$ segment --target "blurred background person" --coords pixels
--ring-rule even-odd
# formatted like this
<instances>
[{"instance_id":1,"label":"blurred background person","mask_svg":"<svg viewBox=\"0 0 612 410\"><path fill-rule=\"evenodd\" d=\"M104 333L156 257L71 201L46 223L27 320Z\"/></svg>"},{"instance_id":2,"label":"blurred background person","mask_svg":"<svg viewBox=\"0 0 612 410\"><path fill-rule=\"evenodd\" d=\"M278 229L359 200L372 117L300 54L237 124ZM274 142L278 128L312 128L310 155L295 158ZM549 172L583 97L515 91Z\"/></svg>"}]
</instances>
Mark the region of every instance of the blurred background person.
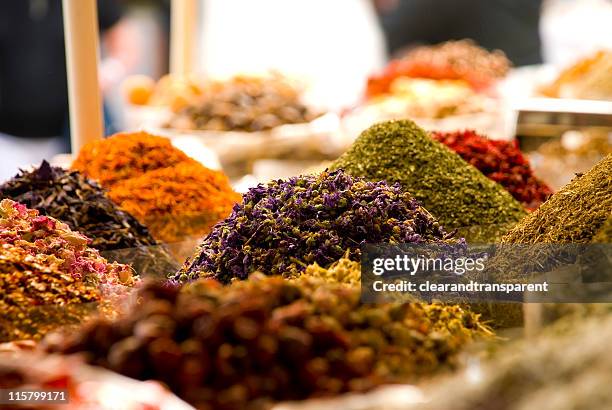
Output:
<instances>
[{"instance_id":1,"label":"blurred background person","mask_svg":"<svg viewBox=\"0 0 612 410\"><path fill-rule=\"evenodd\" d=\"M55 153L69 152L69 132L68 99L61 0L2 0L0 4L0 152L8 154L0 167L13 173L18 167L37 162L43 158L51 158ZM139 49L132 27L122 19L123 8L118 0L99 0L98 13L101 36L101 46L104 51L99 73L100 87L104 93L122 79L138 59ZM108 126L113 122L106 116ZM0 176L8 177L3 171Z\"/></svg>"},{"instance_id":2,"label":"blurred background person","mask_svg":"<svg viewBox=\"0 0 612 410\"><path fill-rule=\"evenodd\" d=\"M542 63L541 43L539 32L539 24L542 0L376 0L389 51L393 55L397 55L416 45L440 43L449 40L472 39L478 44L488 49L502 49L511 61L518 66Z\"/></svg>"}]
</instances>

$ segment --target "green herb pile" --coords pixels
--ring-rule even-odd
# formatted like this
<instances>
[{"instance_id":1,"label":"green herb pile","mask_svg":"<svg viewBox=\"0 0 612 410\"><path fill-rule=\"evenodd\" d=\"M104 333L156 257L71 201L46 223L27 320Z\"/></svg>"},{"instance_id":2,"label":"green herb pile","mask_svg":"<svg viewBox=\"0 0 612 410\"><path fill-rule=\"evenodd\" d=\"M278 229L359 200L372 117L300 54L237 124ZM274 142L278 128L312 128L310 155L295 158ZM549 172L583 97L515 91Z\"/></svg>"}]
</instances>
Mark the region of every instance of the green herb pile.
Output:
<instances>
[{"instance_id":1,"label":"green herb pile","mask_svg":"<svg viewBox=\"0 0 612 410\"><path fill-rule=\"evenodd\" d=\"M106 196L105 191L95 182L86 178L77 171L67 171L61 168L50 166L48 162L44 161L39 167L31 171L23 171L0 186L0 198L8 198L23 204L29 208L38 210L41 215L53 217L67 224L70 228L83 234L91 240L90 246L102 252L108 259L131 265L138 272L145 275L163 276L177 269L177 265L165 248L157 243L146 228L130 214L122 210Z\"/></svg>"},{"instance_id":2,"label":"green herb pile","mask_svg":"<svg viewBox=\"0 0 612 410\"><path fill-rule=\"evenodd\" d=\"M397 382L412 382L440 371L453 368L458 364L458 353L473 340L490 335L476 315L457 306L410 304L361 304L359 288L306 277L293 281L256 274L247 281L237 281L226 287L213 280L199 280L181 288L151 283L140 291L137 304L128 315L115 322L100 320L85 326L80 332L66 335L64 339L47 339L47 350L64 353L84 352L91 363L140 380L160 380L179 396L197 408L206 409L242 410L261 402L293 400L336 395L344 392L368 390L382 384Z\"/></svg>"},{"instance_id":3,"label":"green herb pile","mask_svg":"<svg viewBox=\"0 0 612 410\"><path fill-rule=\"evenodd\" d=\"M502 243L523 243L527 244L542 243L590 243L597 232L612 214L612 154L610 154L585 174L579 175L542 205L539 209L526 217L503 237Z\"/></svg>"},{"instance_id":4,"label":"green herb pile","mask_svg":"<svg viewBox=\"0 0 612 410\"><path fill-rule=\"evenodd\" d=\"M492 181L445 146L432 139L411 120L385 122L373 126L363 132L348 151L332 164L331 169L343 169L349 174L373 181L385 180L390 183L400 182L402 188L413 195L446 229L465 228L459 232L469 241L480 242L494 241L525 215L524 209L502 186Z\"/></svg>"}]
</instances>

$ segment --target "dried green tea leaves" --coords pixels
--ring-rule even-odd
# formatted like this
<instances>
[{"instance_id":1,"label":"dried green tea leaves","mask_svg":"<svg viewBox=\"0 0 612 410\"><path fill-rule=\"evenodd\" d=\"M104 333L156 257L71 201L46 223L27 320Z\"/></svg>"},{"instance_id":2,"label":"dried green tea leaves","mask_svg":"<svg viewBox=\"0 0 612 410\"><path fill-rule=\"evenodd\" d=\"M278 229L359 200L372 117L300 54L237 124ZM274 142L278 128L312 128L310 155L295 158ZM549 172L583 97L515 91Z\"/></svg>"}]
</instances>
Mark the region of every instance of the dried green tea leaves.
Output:
<instances>
[{"instance_id":1,"label":"dried green tea leaves","mask_svg":"<svg viewBox=\"0 0 612 410\"><path fill-rule=\"evenodd\" d=\"M503 237L502 243L523 243L527 244L542 243L589 243L598 231L612 214L612 154L610 154L585 174L579 175L571 182L555 194L536 211L526 217Z\"/></svg>"},{"instance_id":2,"label":"dried green tea leaves","mask_svg":"<svg viewBox=\"0 0 612 410\"><path fill-rule=\"evenodd\" d=\"M96 183L76 171L67 171L43 161L39 167L31 171L23 171L0 186L0 198L8 198L21 203L32 209L38 210L40 214L52 217L66 223L70 228L79 232L91 239L90 246L104 252L109 259L132 265L136 271L144 275L152 275L163 276L176 270L178 266L166 250L155 241L146 228L127 212L122 210L106 196L105 191Z\"/></svg>"},{"instance_id":3,"label":"dried green tea leaves","mask_svg":"<svg viewBox=\"0 0 612 410\"><path fill-rule=\"evenodd\" d=\"M468 241L489 242L493 241L525 215L523 208L503 187L492 181L445 146L433 140L411 120L385 122L373 126L363 132L348 151L332 164L331 169L343 169L349 174L375 181L399 182L404 190L412 194L446 229L461 228L468 228L465 232L459 231Z\"/></svg>"},{"instance_id":4,"label":"dried green tea leaves","mask_svg":"<svg viewBox=\"0 0 612 410\"><path fill-rule=\"evenodd\" d=\"M316 396L332 396L343 392L368 390L378 385L393 382L410 382L457 365L457 353L474 339L489 334L476 315L456 306L414 304L361 304L359 288L338 284L330 284L320 279L306 278L289 281L282 278L257 275L246 281L237 281L223 288L216 281L202 280L187 285L182 289L151 284L141 290L138 304L129 315L116 322L99 321L60 341L49 340L49 350L63 353L86 352L90 362L137 379L162 381L182 398L198 408L243 409L257 401L298 400Z\"/></svg>"}]
</instances>

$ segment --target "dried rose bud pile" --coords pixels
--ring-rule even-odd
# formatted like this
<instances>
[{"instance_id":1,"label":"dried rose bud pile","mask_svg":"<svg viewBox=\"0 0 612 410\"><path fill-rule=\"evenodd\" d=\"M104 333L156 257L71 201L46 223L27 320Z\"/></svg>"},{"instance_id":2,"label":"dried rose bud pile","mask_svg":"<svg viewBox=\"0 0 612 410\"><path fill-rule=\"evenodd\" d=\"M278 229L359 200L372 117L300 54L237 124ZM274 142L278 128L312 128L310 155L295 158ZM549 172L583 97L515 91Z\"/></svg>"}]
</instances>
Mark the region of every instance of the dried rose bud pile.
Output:
<instances>
[{"instance_id":1,"label":"dried rose bud pile","mask_svg":"<svg viewBox=\"0 0 612 410\"><path fill-rule=\"evenodd\" d=\"M402 191L398 185L391 186L384 182L368 182L359 178L353 178L340 170L321 174L295 177L285 180L277 180L265 185L260 184L244 195L242 203L235 206L231 216L217 224L204 240L196 253L173 278L182 281L195 279L201 276L212 276L225 283L234 278L244 279L255 270L267 274L298 274L309 264L316 263L326 268L349 251L349 258L358 259L360 246L365 243L435 243L445 241L456 243L427 211L409 194Z\"/></svg>"},{"instance_id":2,"label":"dried rose bud pile","mask_svg":"<svg viewBox=\"0 0 612 410\"><path fill-rule=\"evenodd\" d=\"M363 391L389 382L410 382L456 365L459 351L476 338L490 334L476 315L457 306L410 304L360 304L360 289L313 278L302 278L295 281L257 275L246 281L237 281L226 288L211 280L199 280L180 289L151 283L141 290L138 305L126 316L115 322L98 321L85 326L80 332L61 339L47 338L47 350L66 354L83 352L89 362L140 380L156 379L164 382L177 394L197 408L227 410L251 408L255 403L303 399L316 396L330 396L349 391Z\"/></svg>"},{"instance_id":3,"label":"dried rose bud pile","mask_svg":"<svg viewBox=\"0 0 612 410\"><path fill-rule=\"evenodd\" d=\"M120 285L133 285L135 280L129 266L108 262L100 256L97 250L90 248L86 237L69 229L67 225L53 218L39 215L38 211L28 209L23 205L4 198L0 203L0 313L0 340L10 340L37 337L64 321L78 322L84 313L90 313L90 309L81 305L100 300L102 295L112 291Z\"/></svg>"},{"instance_id":4,"label":"dried rose bud pile","mask_svg":"<svg viewBox=\"0 0 612 410\"><path fill-rule=\"evenodd\" d=\"M456 132L435 132L431 134L432 138L444 144L461 156L464 160L477 168L490 179L500 184L528 209L537 209L553 192L546 184L535 177L528 161L518 147L517 143L497 140L491 140L471 130Z\"/></svg>"}]
</instances>

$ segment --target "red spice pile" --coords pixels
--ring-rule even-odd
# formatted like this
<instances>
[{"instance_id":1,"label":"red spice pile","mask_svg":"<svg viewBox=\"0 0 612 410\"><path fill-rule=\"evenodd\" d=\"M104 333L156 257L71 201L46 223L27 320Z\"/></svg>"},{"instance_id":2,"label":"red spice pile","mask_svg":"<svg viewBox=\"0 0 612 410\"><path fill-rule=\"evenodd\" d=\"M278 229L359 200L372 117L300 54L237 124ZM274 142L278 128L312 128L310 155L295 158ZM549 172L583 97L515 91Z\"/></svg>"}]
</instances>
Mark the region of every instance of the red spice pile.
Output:
<instances>
[{"instance_id":1,"label":"red spice pile","mask_svg":"<svg viewBox=\"0 0 612 410\"><path fill-rule=\"evenodd\" d=\"M533 210L539 207L553 193L551 188L534 176L528 161L518 147L516 141L511 142L491 140L471 130L452 132L435 132L431 134L434 139L444 144L460 155L463 159L473 165L489 178L500 184L528 209Z\"/></svg>"}]
</instances>

